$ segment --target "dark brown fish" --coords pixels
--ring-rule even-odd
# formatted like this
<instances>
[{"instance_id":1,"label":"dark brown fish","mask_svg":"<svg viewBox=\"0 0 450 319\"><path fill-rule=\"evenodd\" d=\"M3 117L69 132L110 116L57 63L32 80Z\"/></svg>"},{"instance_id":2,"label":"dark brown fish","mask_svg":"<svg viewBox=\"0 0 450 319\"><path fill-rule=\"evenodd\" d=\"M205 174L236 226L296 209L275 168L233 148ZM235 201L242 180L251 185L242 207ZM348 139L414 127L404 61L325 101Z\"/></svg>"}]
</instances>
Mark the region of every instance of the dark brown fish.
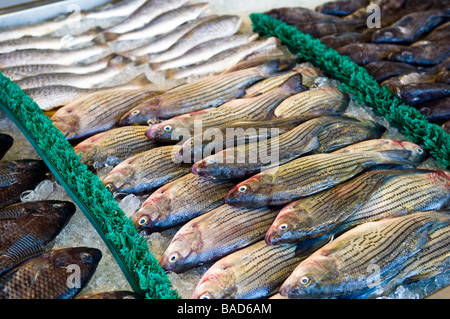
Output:
<instances>
[{"instance_id":1,"label":"dark brown fish","mask_svg":"<svg viewBox=\"0 0 450 319\"><path fill-rule=\"evenodd\" d=\"M445 83L450 84L450 71L448 70L444 70L438 73L436 78L436 82L441 82Z\"/></svg>"},{"instance_id":2,"label":"dark brown fish","mask_svg":"<svg viewBox=\"0 0 450 319\"><path fill-rule=\"evenodd\" d=\"M0 299L71 299L85 287L93 275L102 256L101 251L95 248L81 247L74 247L72 248L63 248L51 250L38 256L29 259L4 274L0 283Z\"/></svg>"},{"instance_id":3,"label":"dark brown fish","mask_svg":"<svg viewBox=\"0 0 450 319\"><path fill-rule=\"evenodd\" d=\"M444 131L450 134L450 121L448 121L444 123L441 127Z\"/></svg>"},{"instance_id":4,"label":"dark brown fish","mask_svg":"<svg viewBox=\"0 0 450 319\"><path fill-rule=\"evenodd\" d=\"M369 74L377 80L375 81L382 82L392 77L401 76L399 75L409 74L418 71L418 68L412 65L406 63L389 61L383 61L376 61L366 64L364 67Z\"/></svg>"},{"instance_id":5,"label":"dark brown fish","mask_svg":"<svg viewBox=\"0 0 450 319\"><path fill-rule=\"evenodd\" d=\"M342 55L350 56L351 60L359 65L364 65L373 62L387 59L390 54L398 50L406 48L406 46L395 44L386 44L364 43L353 43L337 49L337 51Z\"/></svg>"},{"instance_id":6,"label":"dark brown fish","mask_svg":"<svg viewBox=\"0 0 450 319\"><path fill-rule=\"evenodd\" d=\"M21 193L26 190L33 189L44 179L48 169L44 162L41 160L18 160L16 161L12 161L0 162L0 208L10 205L19 201Z\"/></svg>"},{"instance_id":7,"label":"dark brown fish","mask_svg":"<svg viewBox=\"0 0 450 319\"><path fill-rule=\"evenodd\" d=\"M338 1L332 1L324 3L316 7L315 10L322 13L331 15L340 16L345 16L352 13L358 9L365 7L370 4L370 0L342 0Z\"/></svg>"},{"instance_id":8,"label":"dark brown fish","mask_svg":"<svg viewBox=\"0 0 450 319\"><path fill-rule=\"evenodd\" d=\"M438 82L433 82L431 83L418 83L401 85L393 89L393 93L397 95L400 98L407 104L414 106L426 102L431 101L450 96L450 85L446 83Z\"/></svg>"},{"instance_id":9,"label":"dark brown fish","mask_svg":"<svg viewBox=\"0 0 450 319\"><path fill-rule=\"evenodd\" d=\"M407 63L426 67L435 65L443 61L450 56L450 44L446 43L432 42L422 41L414 44L404 49L398 50L389 54L388 59L392 61Z\"/></svg>"},{"instance_id":10,"label":"dark brown fish","mask_svg":"<svg viewBox=\"0 0 450 319\"><path fill-rule=\"evenodd\" d=\"M50 200L48 201L24 202L11 205L0 210L0 274L3 273L28 258L42 252L45 245L52 241L56 237L69 221L75 212L77 207L71 202L67 201L56 201Z\"/></svg>"},{"instance_id":11,"label":"dark brown fish","mask_svg":"<svg viewBox=\"0 0 450 319\"><path fill-rule=\"evenodd\" d=\"M401 85L417 83L425 83L436 82L439 75L435 73L426 71L412 71L414 72L407 73L400 75L394 76L387 79L382 82L381 85L385 85L392 90ZM390 62L393 63L398 63L396 62Z\"/></svg>"},{"instance_id":12,"label":"dark brown fish","mask_svg":"<svg viewBox=\"0 0 450 319\"><path fill-rule=\"evenodd\" d=\"M354 43L367 43L371 41L371 34L367 33L353 32L346 32L344 33L340 33L328 35L321 37L320 41L326 45L327 47L337 49L346 45Z\"/></svg>"},{"instance_id":13,"label":"dark brown fish","mask_svg":"<svg viewBox=\"0 0 450 319\"><path fill-rule=\"evenodd\" d=\"M415 106L415 108L419 110L421 114L427 117L430 122L445 122L450 120L450 97L444 98L423 103Z\"/></svg>"},{"instance_id":14,"label":"dark brown fish","mask_svg":"<svg viewBox=\"0 0 450 319\"><path fill-rule=\"evenodd\" d=\"M433 29L429 34L425 36L422 40L432 42L436 42L447 41L450 36L450 22L447 22Z\"/></svg>"},{"instance_id":15,"label":"dark brown fish","mask_svg":"<svg viewBox=\"0 0 450 319\"><path fill-rule=\"evenodd\" d=\"M129 291L121 290L117 291L99 292L94 293L90 293L81 295L75 298L76 299L143 299L145 298L141 295L137 293Z\"/></svg>"},{"instance_id":16,"label":"dark brown fish","mask_svg":"<svg viewBox=\"0 0 450 319\"><path fill-rule=\"evenodd\" d=\"M11 147L13 145L14 141L13 137L7 134L1 134L0 132L0 159L2 159L7 152Z\"/></svg>"},{"instance_id":17,"label":"dark brown fish","mask_svg":"<svg viewBox=\"0 0 450 319\"><path fill-rule=\"evenodd\" d=\"M327 35L339 33L352 32L356 32L361 31L367 28L367 23L366 19L362 19L342 20L338 22L327 19L329 20L324 20L304 23L300 22L293 24L296 28L305 33L309 34L314 37L319 38Z\"/></svg>"},{"instance_id":18,"label":"dark brown fish","mask_svg":"<svg viewBox=\"0 0 450 319\"><path fill-rule=\"evenodd\" d=\"M268 11L264 13L274 18L282 20L288 24L294 25L300 21L303 23L325 20L339 21L339 18L331 15L315 11L307 8L299 7L284 7L280 8L275 8Z\"/></svg>"},{"instance_id":19,"label":"dark brown fish","mask_svg":"<svg viewBox=\"0 0 450 319\"><path fill-rule=\"evenodd\" d=\"M408 14L390 26L377 30L373 35L372 42L377 43L412 43L418 40L420 36L431 30L449 17L448 13L444 10L428 10L426 11L420 11Z\"/></svg>"}]
</instances>

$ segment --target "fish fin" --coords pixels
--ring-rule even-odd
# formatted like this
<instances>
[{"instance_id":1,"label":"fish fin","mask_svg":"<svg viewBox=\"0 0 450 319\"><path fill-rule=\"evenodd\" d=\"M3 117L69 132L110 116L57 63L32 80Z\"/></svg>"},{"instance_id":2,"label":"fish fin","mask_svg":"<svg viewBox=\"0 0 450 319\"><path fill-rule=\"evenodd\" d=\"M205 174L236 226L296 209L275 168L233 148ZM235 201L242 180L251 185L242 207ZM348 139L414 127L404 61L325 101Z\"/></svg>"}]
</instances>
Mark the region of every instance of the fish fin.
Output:
<instances>
[{"instance_id":1,"label":"fish fin","mask_svg":"<svg viewBox=\"0 0 450 319\"><path fill-rule=\"evenodd\" d=\"M171 79L176 79L178 71L176 70L178 69L169 69L165 71L166 77L166 78Z\"/></svg>"},{"instance_id":2,"label":"fish fin","mask_svg":"<svg viewBox=\"0 0 450 319\"><path fill-rule=\"evenodd\" d=\"M4 254L4 256L16 264L17 264L30 257L42 253L44 249L40 243L30 234L26 234L13 243Z\"/></svg>"},{"instance_id":3,"label":"fish fin","mask_svg":"<svg viewBox=\"0 0 450 319\"><path fill-rule=\"evenodd\" d=\"M394 162L392 163L405 164L412 164L409 160L410 156L411 158L412 152L409 150L405 150L401 149L403 150L387 150L379 151L379 152L382 157L382 161L389 163Z\"/></svg>"},{"instance_id":4,"label":"fish fin","mask_svg":"<svg viewBox=\"0 0 450 319\"><path fill-rule=\"evenodd\" d=\"M18 183L18 180L15 178L14 173L8 172L1 172L0 175L0 187L9 187L13 185Z\"/></svg>"},{"instance_id":5,"label":"fish fin","mask_svg":"<svg viewBox=\"0 0 450 319\"><path fill-rule=\"evenodd\" d=\"M283 59L279 58L281 59L274 59L264 62L261 64L254 67L254 69L258 70L263 76L267 76L279 71L283 71L284 70L289 69L293 66L293 62L289 60Z\"/></svg>"},{"instance_id":6,"label":"fish fin","mask_svg":"<svg viewBox=\"0 0 450 319\"><path fill-rule=\"evenodd\" d=\"M121 35L121 34L110 32L103 32L103 38L106 43L109 42L115 42Z\"/></svg>"},{"instance_id":7,"label":"fish fin","mask_svg":"<svg viewBox=\"0 0 450 319\"><path fill-rule=\"evenodd\" d=\"M302 143L301 147L302 149L303 154L307 153L313 150L314 150L320 146L320 144L317 136L313 136L312 139L311 137L307 143Z\"/></svg>"},{"instance_id":8,"label":"fish fin","mask_svg":"<svg viewBox=\"0 0 450 319\"><path fill-rule=\"evenodd\" d=\"M144 87L149 85L153 83L148 79L148 78L145 73L142 73L142 74L136 77L130 81L130 84L137 87Z\"/></svg>"},{"instance_id":9,"label":"fish fin","mask_svg":"<svg viewBox=\"0 0 450 319\"><path fill-rule=\"evenodd\" d=\"M15 205L11 205L0 210L0 220L17 219L27 215L27 214L26 210L22 209L9 209L15 207Z\"/></svg>"},{"instance_id":10,"label":"fish fin","mask_svg":"<svg viewBox=\"0 0 450 319\"><path fill-rule=\"evenodd\" d=\"M103 29L99 27L95 27L88 32L91 33L94 35L95 35L93 39L92 40L93 43L106 43L106 40L104 34Z\"/></svg>"},{"instance_id":11,"label":"fish fin","mask_svg":"<svg viewBox=\"0 0 450 319\"><path fill-rule=\"evenodd\" d=\"M131 63L132 61L128 58L118 54L114 54L111 58L108 63L108 66L117 68L117 69L121 70L123 69Z\"/></svg>"},{"instance_id":12,"label":"fish fin","mask_svg":"<svg viewBox=\"0 0 450 319\"><path fill-rule=\"evenodd\" d=\"M308 88L302 84L303 78L302 74L300 73L296 73L288 78L287 80L280 85L280 88L289 93L299 93L301 92L306 91L310 88Z\"/></svg>"}]
</instances>

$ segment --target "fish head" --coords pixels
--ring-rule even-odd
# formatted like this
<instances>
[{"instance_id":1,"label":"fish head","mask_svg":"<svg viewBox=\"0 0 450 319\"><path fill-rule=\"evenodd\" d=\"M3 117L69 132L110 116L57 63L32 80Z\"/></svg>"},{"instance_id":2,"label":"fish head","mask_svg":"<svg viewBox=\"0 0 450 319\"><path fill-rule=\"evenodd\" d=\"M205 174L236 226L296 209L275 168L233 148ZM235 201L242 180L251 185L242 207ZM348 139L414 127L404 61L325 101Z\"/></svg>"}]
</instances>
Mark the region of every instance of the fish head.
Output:
<instances>
[{"instance_id":1,"label":"fish head","mask_svg":"<svg viewBox=\"0 0 450 319\"><path fill-rule=\"evenodd\" d=\"M411 151L411 156L410 154L409 160L414 163L421 163L427 158L428 158L429 154L426 149L414 143L406 141L394 141L399 144L401 148Z\"/></svg>"},{"instance_id":2,"label":"fish head","mask_svg":"<svg viewBox=\"0 0 450 319\"><path fill-rule=\"evenodd\" d=\"M99 249L87 247L71 247L69 248L61 248L52 250L50 256L49 256L51 264L57 269L62 269L67 277L73 272L68 272L69 269L75 269L79 270L81 286L84 286L90 279L94 273L102 257L102 253Z\"/></svg>"},{"instance_id":3,"label":"fish head","mask_svg":"<svg viewBox=\"0 0 450 319\"><path fill-rule=\"evenodd\" d=\"M188 126L184 124L185 120L173 118L151 126L145 133L146 137L152 140L165 143L172 143L175 141L180 141L181 137L186 136L191 136L191 134Z\"/></svg>"},{"instance_id":4,"label":"fish head","mask_svg":"<svg viewBox=\"0 0 450 319\"><path fill-rule=\"evenodd\" d=\"M132 219L135 226L139 232L149 233L155 230L158 230L158 223L161 218L169 212L171 211L171 201L170 196L166 194L165 190L166 190L168 184L165 185L157 190L144 202L139 210L133 215Z\"/></svg>"},{"instance_id":5,"label":"fish head","mask_svg":"<svg viewBox=\"0 0 450 319\"><path fill-rule=\"evenodd\" d=\"M197 153L200 159L201 157L203 152L203 148L201 144L199 148L195 142L195 136L188 139L182 144L180 148L177 149L174 155L175 161L178 163L191 163L195 161L196 155Z\"/></svg>"},{"instance_id":6,"label":"fish head","mask_svg":"<svg viewBox=\"0 0 450 319\"><path fill-rule=\"evenodd\" d=\"M229 176L228 171L231 167L228 165L223 165L222 151L213 155L208 156L197 162L193 165L191 170L193 174L201 176L209 177L217 177L222 176L226 177Z\"/></svg>"},{"instance_id":7,"label":"fish head","mask_svg":"<svg viewBox=\"0 0 450 319\"><path fill-rule=\"evenodd\" d=\"M66 138L76 137L79 129L80 118L76 111L71 108L64 108L57 111L51 118L54 126L63 133Z\"/></svg>"},{"instance_id":8,"label":"fish head","mask_svg":"<svg viewBox=\"0 0 450 319\"><path fill-rule=\"evenodd\" d=\"M195 227L188 227L180 229L171 242L162 256L159 261L160 266L166 271L172 271L178 273L182 272L196 265L196 257L202 246L202 240L200 230L194 226Z\"/></svg>"},{"instance_id":9,"label":"fish head","mask_svg":"<svg viewBox=\"0 0 450 319\"><path fill-rule=\"evenodd\" d=\"M158 118L159 111L160 109L161 101L158 97L154 97L140 104L127 112L123 115L119 121L119 126L137 125L139 124L144 125L148 123L148 121L154 118Z\"/></svg>"},{"instance_id":10,"label":"fish head","mask_svg":"<svg viewBox=\"0 0 450 319\"><path fill-rule=\"evenodd\" d=\"M265 238L266 243L271 245L276 244L295 243L303 240L309 238L309 230L314 221L312 217L307 210L296 204L298 201L286 205L279 213L266 233Z\"/></svg>"},{"instance_id":11,"label":"fish head","mask_svg":"<svg viewBox=\"0 0 450 319\"><path fill-rule=\"evenodd\" d=\"M327 296L327 290L335 286L336 281L339 280L339 274L337 266L333 258L328 258L326 250L320 249L299 264L285 281L280 288L280 294L285 297L292 298L313 297ZM323 250L324 255L321 254Z\"/></svg>"},{"instance_id":12,"label":"fish head","mask_svg":"<svg viewBox=\"0 0 450 319\"><path fill-rule=\"evenodd\" d=\"M231 265L227 262L227 258L224 258L216 263L205 272L191 295L190 299L234 299L237 291L236 282L236 276Z\"/></svg>"},{"instance_id":13,"label":"fish head","mask_svg":"<svg viewBox=\"0 0 450 319\"><path fill-rule=\"evenodd\" d=\"M105 136L108 132L102 132L97 134L82 141L73 147L76 154L81 156L81 161L87 165L91 165L97 161L97 154L99 150L100 146L100 142L103 136Z\"/></svg>"},{"instance_id":14,"label":"fish head","mask_svg":"<svg viewBox=\"0 0 450 319\"><path fill-rule=\"evenodd\" d=\"M270 199L270 196L272 192L272 184L273 178L270 173L265 172L257 174L242 182L238 184L229 191L225 198L225 202L230 206L243 207L262 207L271 205L272 203Z\"/></svg>"},{"instance_id":15,"label":"fish head","mask_svg":"<svg viewBox=\"0 0 450 319\"><path fill-rule=\"evenodd\" d=\"M69 201L64 201L51 200L47 201L42 201L41 203L47 206L49 212L44 215L48 218L52 220L55 225L59 224L61 228L68 223L68 222L75 213L77 208L75 204ZM40 217L43 218L45 217Z\"/></svg>"},{"instance_id":16,"label":"fish head","mask_svg":"<svg viewBox=\"0 0 450 319\"><path fill-rule=\"evenodd\" d=\"M111 192L115 192L123 190L129 187L131 187L131 183L133 179L134 173L135 171L133 165L129 163L129 159L117 165L110 173L108 173L102 180L106 188Z\"/></svg>"}]
</instances>

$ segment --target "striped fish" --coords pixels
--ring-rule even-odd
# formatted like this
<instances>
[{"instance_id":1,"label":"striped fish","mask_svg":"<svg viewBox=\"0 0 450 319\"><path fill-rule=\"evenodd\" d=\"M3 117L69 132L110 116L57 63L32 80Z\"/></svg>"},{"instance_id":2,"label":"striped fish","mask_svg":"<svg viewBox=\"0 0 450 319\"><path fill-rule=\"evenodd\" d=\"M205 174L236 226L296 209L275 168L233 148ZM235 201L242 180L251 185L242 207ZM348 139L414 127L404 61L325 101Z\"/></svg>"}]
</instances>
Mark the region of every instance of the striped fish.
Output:
<instances>
[{"instance_id":1,"label":"striped fish","mask_svg":"<svg viewBox=\"0 0 450 319\"><path fill-rule=\"evenodd\" d=\"M285 204L292 201L330 188L348 180L354 176L378 165L387 164L411 165L409 158L411 152L407 150L391 150L378 152L363 152L339 154L326 153L304 156L282 165L261 172L238 184L227 194L226 203L234 206L247 207L256 207Z\"/></svg>"},{"instance_id":2,"label":"striped fish","mask_svg":"<svg viewBox=\"0 0 450 319\"><path fill-rule=\"evenodd\" d=\"M213 18L218 17L215 15L211 15L204 17L200 17L194 20L187 22L171 31L157 37L149 42L142 45L137 48L125 52L121 52L121 55L125 56L131 59L137 59L144 56L148 54L156 53L164 51L168 49L187 33L202 23Z\"/></svg>"},{"instance_id":3,"label":"striped fish","mask_svg":"<svg viewBox=\"0 0 450 319\"><path fill-rule=\"evenodd\" d=\"M365 173L347 182L322 192L294 201L283 208L268 231L265 238L266 242L270 244L278 244L298 242L309 238L321 236L326 233L340 233L365 222L378 220L386 217L412 213L417 211L439 209L450 203L450 179L442 172L426 170L376 170Z\"/></svg>"},{"instance_id":4,"label":"striped fish","mask_svg":"<svg viewBox=\"0 0 450 319\"><path fill-rule=\"evenodd\" d=\"M97 92L80 97L56 111L51 118L55 127L57 128L70 140L84 137L114 128L117 124L122 114L131 109L142 102L162 93L162 92L153 91L146 88L134 89L110 90L103 92Z\"/></svg>"},{"instance_id":5,"label":"striped fish","mask_svg":"<svg viewBox=\"0 0 450 319\"><path fill-rule=\"evenodd\" d=\"M121 118L120 125L142 124L146 124L149 119L155 118L166 119L183 114L221 105L226 102L243 96L245 88L254 83L269 76L273 73L283 69L289 67L288 62L277 59L266 62L253 68L243 70L204 78L200 80L185 84L170 90L155 98L145 101L129 111Z\"/></svg>"},{"instance_id":6,"label":"striped fish","mask_svg":"<svg viewBox=\"0 0 450 319\"><path fill-rule=\"evenodd\" d=\"M228 255L215 262L205 273L200 280L194 290L190 298L193 299L253 299L266 298L276 293L284 281L301 261L307 257L314 251L326 243L329 238L322 238L314 240L308 241L298 244L272 246L260 241L253 244Z\"/></svg>"},{"instance_id":7,"label":"striped fish","mask_svg":"<svg viewBox=\"0 0 450 319\"><path fill-rule=\"evenodd\" d=\"M53 64L72 65L96 56L112 54L109 46L105 44L94 44L94 45L78 49L64 50L38 49L28 49L5 53L0 55L0 68L12 67L24 65L45 64Z\"/></svg>"},{"instance_id":8,"label":"striped fish","mask_svg":"<svg viewBox=\"0 0 450 319\"><path fill-rule=\"evenodd\" d=\"M212 262L233 252L263 239L264 234L276 216L279 209L271 208L248 209L244 208L238 208L227 205L223 205L186 223L175 235L159 261L159 263L165 271L183 272L193 267Z\"/></svg>"},{"instance_id":9,"label":"striped fish","mask_svg":"<svg viewBox=\"0 0 450 319\"><path fill-rule=\"evenodd\" d=\"M125 160L119 164L107 175L103 178L103 182L107 188L112 192L131 193L140 194L147 193L161 186L177 179L190 172L191 165L177 163L173 160L174 152L181 146L174 146L170 145L168 146L155 147L147 151L138 154Z\"/></svg>"},{"instance_id":10,"label":"striped fish","mask_svg":"<svg viewBox=\"0 0 450 319\"><path fill-rule=\"evenodd\" d=\"M113 165L137 154L151 149L158 146L159 144L146 138L145 133L148 128L147 126L127 126L112 129L104 132L99 133L81 142L74 146L74 151L81 156L81 161L87 165L98 167L106 165ZM110 162L113 157L114 163Z\"/></svg>"},{"instance_id":11,"label":"striped fish","mask_svg":"<svg viewBox=\"0 0 450 319\"><path fill-rule=\"evenodd\" d=\"M203 176L208 176L217 178L234 179L248 177L270 167L284 164L317 149L328 151L363 140L380 137L384 130L371 121L361 120L343 116L324 116L309 120L289 131L273 138L227 148L195 163L192 168L193 173ZM319 134L324 131L327 134Z\"/></svg>"},{"instance_id":12,"label":"striped fish","mask_svg":"<svg viewBox=\"0 0 450 319\"><path fill-rule=\"evenodd\" d=\"M162 52L148 55L145 59L150 63L156 63L169 60L180 56L197 45L204 42L214 39L233 35L238 31L241 25L242 18L236 15L220 15L212 19L207 20L194 28L177 40L177 42L167 50Z\"/></svg>"},{"instance_id":13,"label":"striped fish","mask_svg":"<svg viewBox=\"0 0 450 319\"><path fill-rule=\"evenodd\" d=\"M123 34L113 34L111 33L106 35L107 40L120 41L139 40L154 37L171 31L186 22L197 18L200 14L208 8L209 4L207 3L199 3L196 4L184 6L164 13L156 17L149 23L142 27Z\"/></svg>"},{"instance_id":14,"label":"striped fish","mask_svg":"<svg viewBox=\"0 0 450 319\"><path fill-rule=\"evenodd\" d=\"M169 142L180 139L184 132L188 132L194 135L194 128L196 124L201 123L202 129L212 128L239 121L258 121L270 119L273 115L273 109L287 97L307 89L302 84L302 75L296 74L286 80L282 85L275 89L264 94L251 98L235 99L225 103L215 108L210 108L203 110L174 117L150 127L146 134L148 138L163 142Z\"/></svg>"},{"instance_id":15,"label":"striped fish","mask_svg":"<svg viewBox=\"0 0 450 319\"><path fill-rule=\"evenodd\" d=\"M311 90L299 93L288 98L279 105L275 110L275 116L279 117L282 116L291 116L295 114L301 114L306 112L324 109L334 109L342 113L347 108L349 101L348 95L337 89L329 88L322 88L320 89L311 89Z\"/></svg>"},{"instance_id":16,"label":"striped fish","mask_svg":"<svg viewBox=\"0 0 450 319\"><path fill-rule=\"evenodd\" d=\"M218 207L224 204L224 198L226 194L234 185L234 183L223 181L217 181L205 178L190 173L159 188L148 197L137 212L133 216L133 221L138 231L151 232L169 228L178 225Z\"/></svg>"},{"instance_id":17,"label":"striped fish","mask_svg":"<svg viewBox=\"0 0 450 319\"><path fill-rule=\"evenodd\" d=\"M375 222L368 222L351 229L319 249L299 264L289 277L285 281L280 289L280 295L292 298L318 298L344 296L349 296L378 288L387 280L398 274L408 261L414 259L420 255L430 241L430 234L440 228L449 226L450 220L449 214L433 211L416 213L400 217L383 219Z\"/></svg>"},{"instance_id":18,"label":"striped fish","mask_svg":"<svg viewBox=\"0 0 450 319\"><path fill-rule=\"evenodd\" d=\"M316 78L323 72L318 69L314 68L307 68L299 66L283 74L267 78L249 87L245 92L245 97L250 97L258 95L266 92L280 85L288 78L293 75L297 73L301 73L303 77L303 85L308 87L312 87Z\"/></svg>"}]
</instances>

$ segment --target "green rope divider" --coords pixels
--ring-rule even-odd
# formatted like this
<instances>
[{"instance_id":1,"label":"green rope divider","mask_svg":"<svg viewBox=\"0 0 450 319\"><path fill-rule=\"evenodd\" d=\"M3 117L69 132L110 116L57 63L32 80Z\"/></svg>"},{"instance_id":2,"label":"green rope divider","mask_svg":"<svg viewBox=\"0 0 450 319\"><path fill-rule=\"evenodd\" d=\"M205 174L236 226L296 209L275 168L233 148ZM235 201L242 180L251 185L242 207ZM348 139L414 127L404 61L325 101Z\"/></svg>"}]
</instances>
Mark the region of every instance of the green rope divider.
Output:
<instances>
[{"instance_id":1,"label":"green rope divider","mask_svg":"<svg viewBox=\"0 0 450 319\"><path fill-rule=\"evenodd\" d=\"M55 177L68 193L95 228L111 252L134 291L142 294L148 299L181 299L176 290L172 288L172 284L166 274L150 251L146 241L137 231L132 221L120 208L112 195L104 186L100 179L88 169L86 165L80 161L81 156L75 153L71 145L60 131L55 128L51 120L47 117L36 103L28 96L11 80L0 73L0 107L19 128L47 165Z\"/></svg>"},{"instance_id":2,"label":"green rope divider","mask_svg":"<svg viewBox=\"0 0 450 319\"><path fill-rule=\"evenodd\" d=\"M383 116L405 136L415 143L429 150L430 155L446 168L450 168L450 135L442 129L439 125L430 123L417 109L403 103L398 97L394 96L386 86L381 87L371 75L362 67L353 62L350 57L341 55L336 50L328 48L319 40L278 19L262 13L254 13L249 16L253 24L253 31L264 36L274 36L281 40L291 52L298 55L341 82L341 89L354 95L356 100L365 104L372 108L375 114Z\"/></svg>"}]
</instances>

